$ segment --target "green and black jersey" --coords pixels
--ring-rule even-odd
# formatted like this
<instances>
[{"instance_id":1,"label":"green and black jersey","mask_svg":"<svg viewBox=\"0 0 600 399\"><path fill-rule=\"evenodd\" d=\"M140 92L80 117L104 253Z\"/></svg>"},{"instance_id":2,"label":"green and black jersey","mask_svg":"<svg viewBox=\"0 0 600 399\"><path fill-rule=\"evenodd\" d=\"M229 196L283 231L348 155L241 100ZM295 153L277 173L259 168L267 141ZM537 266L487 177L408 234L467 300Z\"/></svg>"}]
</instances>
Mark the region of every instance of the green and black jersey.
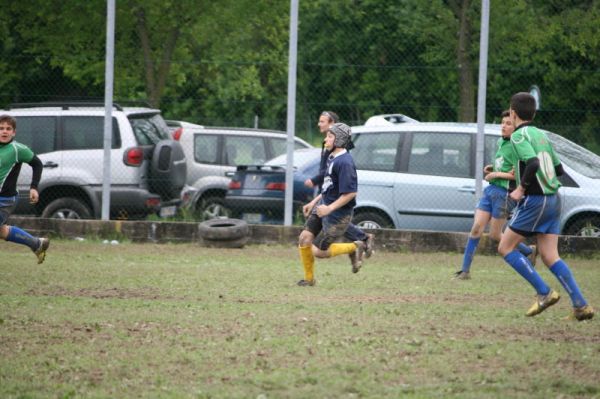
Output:
<instances>
[{"instance_id":1,"label":"green and black jersey","mask_svg":"<svg viewBox=\"0 0 600 399\"><path fill-rule=\"evenodd\" d=\"M495 155L493 166L493 171L496 172L510 173L514 169L517 162L516 156L511 144L510 139L501 137L498 141L498 149ZM502 178L491 179L490 183L508 190L513 190L516 186L515 181Z\"/></svg>"},{"instance_id":2,"label":"green and black jersey","mask_svg":"<svg viewBox=\"0 0 600 399\"><path fill-rule=\"evenodd\" d=\"M43 167L41 162L31 149L24 145L13 140L5 144L0 144L0 197L11 197L17 195L17 181L20 171L22 163L28 163L33 169L31 188L37 188L40 180Z\"/></svg>"},{"instance_id":3,"label":"green and black jersey","mask_svg":"<svg viewBox=\"0 0 600 399\"><path fill-rule=\"evenodd\" d=\"M539 167L535 175L535 179L526 188L526 194L548 195L555 194L561 186L556 174L556 167L560 165L560 161L553 148L547 136L542 130L530 125L522 125L511 135L511 142L517 158L519 166L516 170L516 178L519 183L525 170L526 162L530 159L537 157L539 161Z\"/></svg>"}]
</instances>

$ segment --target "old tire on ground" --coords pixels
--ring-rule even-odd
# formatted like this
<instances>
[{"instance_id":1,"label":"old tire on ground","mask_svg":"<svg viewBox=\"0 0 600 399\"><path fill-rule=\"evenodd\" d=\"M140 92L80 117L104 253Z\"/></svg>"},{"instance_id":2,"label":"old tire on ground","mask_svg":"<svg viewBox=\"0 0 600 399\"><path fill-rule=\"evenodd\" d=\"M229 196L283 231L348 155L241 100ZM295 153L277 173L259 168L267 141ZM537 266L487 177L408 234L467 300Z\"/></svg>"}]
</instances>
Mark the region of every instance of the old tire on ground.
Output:
<instances>
[{"instance_id":1,"label":"old tire on ground","mask_svg":"<svg viewBox=\"0 0 600 399\"><path fill-rule=\"evenodd\" d=\"M243 248L248 241L250 236L245 236L240 238L232 240L211 240L203 239L203 243L205 247L224 248Z\"/></svg>"},{"instance_id":2,"label":"old tire on ground","mask_svg":"<svg viewBox=\"0 0 600 399\"><path fill-rule=\"evenodd\" d=\"M213 219L202 222L198 225L198 231L201 238L205 241L209 241L213 244L218 241L233 241L248 237L249 229L248 225L244 220L236 219L227 218L223 219Z\"/></svg>"}]
</instances>

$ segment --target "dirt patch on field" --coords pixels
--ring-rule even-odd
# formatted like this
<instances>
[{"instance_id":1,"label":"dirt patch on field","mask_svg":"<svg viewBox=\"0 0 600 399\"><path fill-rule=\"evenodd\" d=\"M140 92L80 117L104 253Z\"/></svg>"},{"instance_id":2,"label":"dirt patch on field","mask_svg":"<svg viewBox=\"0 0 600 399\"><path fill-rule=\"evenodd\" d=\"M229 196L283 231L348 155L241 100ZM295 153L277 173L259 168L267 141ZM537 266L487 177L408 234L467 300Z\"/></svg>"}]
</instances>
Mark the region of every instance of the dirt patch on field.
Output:
<instances>
[{"instance_id":1,"label":"dirt patch on field","mask_svg":"<svg viewBox=\"0 0 600 399\"><path fill-rule=\"evenodd\" d=\"M172 296L165 295L158 290L150 287L142 288L119 288L115 287L109 288L90 288L70 289L58 286L31 289L26 292L26 295L35 296L49 296L82 297L98 299L143 299L147 300L168 299L184 299Z\"/></svg>"}]
</instances>

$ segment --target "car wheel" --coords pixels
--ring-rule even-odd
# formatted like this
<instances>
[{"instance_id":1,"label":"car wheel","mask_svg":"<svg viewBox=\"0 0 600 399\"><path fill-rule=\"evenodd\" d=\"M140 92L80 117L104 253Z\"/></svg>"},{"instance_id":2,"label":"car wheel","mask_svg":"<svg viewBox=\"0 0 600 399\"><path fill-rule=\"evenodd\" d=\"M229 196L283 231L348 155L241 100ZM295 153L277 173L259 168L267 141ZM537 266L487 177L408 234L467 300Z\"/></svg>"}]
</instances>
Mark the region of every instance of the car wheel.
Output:
<instances>
[{"instance_id":1,"label":"car wheel","mask_svg":"<svg viewBox=\"0 0 600 399\"><path fill-rule=\"evenodd\" d=\"M572 223L566 230L564 234L568 235L588 237L600 237L600 216L584 216Z\"/></svg>"},{"instance_id":2,"label":"car wheel","mask_svg":"<svg viewBox=\"0 0 600 399\"><path fill-rule=\"evenodd\" d=\"M44 209L40 217L46 218L69 219L91 219L92 215L91 211L87 205L78 199L69 197L67 198L59 198L49 203Z\"/></svg>"},{"instance_id":3,"label":"car wheel","mask_svg":"<svg viewBox=\"0 0 600 399\"><path fill-rule=\"evenodd\" d=\"M197 209L203 221L217 218L229 217L231 215L231 211L225 206L225 202L224 197L220 196L211 196L200 199Z\"/></svg>"},{"instance_id":4,"label":"car wheel","mask_svg":"<svg viewBox=\"0 0 600 399\"><path fill-rule=\"evenodd\" d=\"M361 228L368 229L394 228L392 221L388 217L376 212L364 211L366 212L360 212L354 215L352 222Z\"/></svg>"}]
</instances>

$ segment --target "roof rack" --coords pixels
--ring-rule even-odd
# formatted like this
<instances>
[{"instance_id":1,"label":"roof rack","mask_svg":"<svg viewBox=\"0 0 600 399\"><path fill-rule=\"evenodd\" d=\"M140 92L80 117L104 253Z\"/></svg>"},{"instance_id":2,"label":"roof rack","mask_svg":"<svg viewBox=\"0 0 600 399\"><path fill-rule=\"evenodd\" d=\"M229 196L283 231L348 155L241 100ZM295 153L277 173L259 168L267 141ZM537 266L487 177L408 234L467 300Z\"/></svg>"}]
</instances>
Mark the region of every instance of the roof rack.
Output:
<instances>
[{"instance_id":1,"label":"roof rack","mask_svg":"<svg viewBox=\"0 0 600 399\"><path fill-rule=\"evenodd\" d=\"M56 107L61 108L66 111L72 107L104 107L106 104L98 102L74 101L76 102L50 102L28 103L14 103L8 105L7 109L22 108L29 108L52 107ZM113 107L120 111L123 111L123 108L117 103L113 103Z\"/></svg>"}]
</instances>

